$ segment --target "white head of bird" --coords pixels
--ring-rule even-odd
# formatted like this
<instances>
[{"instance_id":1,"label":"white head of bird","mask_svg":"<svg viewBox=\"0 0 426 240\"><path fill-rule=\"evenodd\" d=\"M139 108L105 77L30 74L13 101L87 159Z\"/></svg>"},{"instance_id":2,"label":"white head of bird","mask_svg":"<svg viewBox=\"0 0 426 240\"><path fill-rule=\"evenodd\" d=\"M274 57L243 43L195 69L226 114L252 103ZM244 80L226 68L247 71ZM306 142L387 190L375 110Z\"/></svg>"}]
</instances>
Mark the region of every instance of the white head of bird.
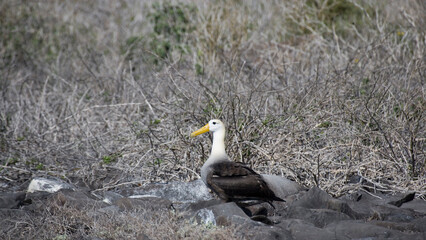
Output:
<instances>
[{"instance_id":1,"label":"white head of bird","mask_svg":"<svg viewBox=\"0 0 426 240\"><path fill-rule=\"evenodd\" d=\"M226 157L227 159L227 155L225 151L225 142L224 144L225 136L225 126L223 122L217 119L212 119L214 120L210 120L208 124L207 124L203 127L192 133L191 132L191 137L194 137L207 132L212 132L213 134L213 141L211 154L209 159L213 157Z\"/></svg>"}]
</instances>

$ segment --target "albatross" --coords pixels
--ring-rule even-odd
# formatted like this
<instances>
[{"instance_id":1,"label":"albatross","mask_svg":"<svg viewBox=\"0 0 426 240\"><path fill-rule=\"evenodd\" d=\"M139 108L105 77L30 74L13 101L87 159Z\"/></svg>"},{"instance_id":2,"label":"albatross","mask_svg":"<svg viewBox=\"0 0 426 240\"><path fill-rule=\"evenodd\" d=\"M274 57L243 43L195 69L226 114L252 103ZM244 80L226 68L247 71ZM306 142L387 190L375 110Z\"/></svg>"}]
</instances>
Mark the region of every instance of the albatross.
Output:
<instances>
[{"instance_id":1,"label":"albatross","mask_svg":"<svg viewBox=\"0 0 426 240\"><path fill-rule=\"evenodd\" d=\"M257 173L252 169L242 163L231 161L225 151L225 126L223 122L216 119L214 119L209 121L206 125L198 130L191 133L191 138L207 132L213 132L213 142L210 156L201 168L201 178L206 185L218 195L218 197L228 202L232 200L236 202L250 200L257 200L267 202L271 204L272 201L286 201L279 197L278 197L271 187L271 181L276 181L277 176L265 175L261 175Z\"/></svg>"}]
</instances>

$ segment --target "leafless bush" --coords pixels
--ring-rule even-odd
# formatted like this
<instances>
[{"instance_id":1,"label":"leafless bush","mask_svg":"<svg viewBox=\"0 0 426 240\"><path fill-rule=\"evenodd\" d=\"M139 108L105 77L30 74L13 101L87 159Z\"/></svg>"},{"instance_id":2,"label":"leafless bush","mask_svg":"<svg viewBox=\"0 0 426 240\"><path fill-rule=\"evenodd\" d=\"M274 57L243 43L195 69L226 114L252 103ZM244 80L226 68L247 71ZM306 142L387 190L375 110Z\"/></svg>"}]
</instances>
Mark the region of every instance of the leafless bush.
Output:
<instances>
[{"instance_id":1,"label":"leafless bush","mask_svg":"<svg viewBox=\"0 0 426 240\"><path fill-rule=\"evenodd\" d=\"M425 59L425 4L421 1L386 1L339 1L227 2L225 6L217 2L161 2L154 8L151 2L129 1L119 2L52 1L38 2L4 1L0 4L1 24L1 69L0 137L2 187L7 188L36 175L55 175L66 179L81 178L99 188L108 189L120 184L144 184L150 182L187 181L198 178L199 169L209 152L209 141L190 139L189 133L212 118L221 118L228 126L227 145L229 154L234 160L248 163L259 172L278 174L292 178L307 186L317 185L335 195L340 195L360 186L346 183L353 174L360 176L386 191L416 191L420 196L425 194ZM160 21L152 17L157 15L176 28L154 32ZM165 9L174 9L176 17L170 20L164 13Z\"/></svg>"},{"instance_id":2,"label":"leafless bush","mask_svg":"<svg viewBox=\"0 0 426 240\"><path fill-rule=\"evenodd\" d=\"M237 238L235 227L219 227L200 224L196 224L193 219L188 219L173 211L143 210L124 211L119 213L115 212L97 212L93 209L85 209L77 208L68 204L62 205L52 202L47 202L38 209L29 212L25 215L18 218L15 216L3 223L1 234L2 239L91 239L95 238L106 239L142 239L146 238L153 239L222 239Z\"/></svg>"}]
</instances>

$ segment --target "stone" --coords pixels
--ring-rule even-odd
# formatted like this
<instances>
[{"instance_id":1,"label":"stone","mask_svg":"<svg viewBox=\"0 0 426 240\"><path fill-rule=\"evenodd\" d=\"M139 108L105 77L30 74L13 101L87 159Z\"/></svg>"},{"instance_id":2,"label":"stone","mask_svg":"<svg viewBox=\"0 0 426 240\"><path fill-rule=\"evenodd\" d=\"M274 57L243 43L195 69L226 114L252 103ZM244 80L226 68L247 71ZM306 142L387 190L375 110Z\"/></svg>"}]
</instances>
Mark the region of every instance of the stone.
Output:
<instances>
[{"instance_id":1,"label":"stone","mask_svg":"<svg viewBox=\"0 0 426 240\"><path fill-rule=\"evenodd\" d=\"M173 182L166 184L151 184L147 186L131 189L123 190L119 192L121 195L128 196L132 198L149 197L157 197L167 199L175 203L192 203L200 201L204 201L213 199L213 195L211 194L209 190L201 180L197 180L190 182Z\"/></svg>"},{"instance_id":2,"label":"stone","mask_svg":"<svg viewBox=\"0 0 426 240\"><path fill-rule=\"evenodd\" d=\"M222 200L218 199L210 199L212 200L200 201L192 203L191 203L184 209L182 210L195 212L201 209L210 207L216 205L222 204L223 202Z\"/></svg>"},{"instance_id":3,"label":"stone","mask_svg":"<svg viewBox=\"0 0 426 240\"><path fill-rule=\"evenodd\" d=\"M388 204L389 204L393 205L397 207L401 207L402 205L403 204L409 202L413 200L415 196L415 192L408 194L402 198L397 200L388 202Z\"/></svg>"},{"instance_id":4,"label":"stone","mask_svg":"<svg viewBox=\"0 0 426 240\"><path fill-rule=\"evenodd\" d=\"M4 193L0 193L0 209L15 209L25 204L25 200L26 194L25 192L2 192Z\"/></svg>"},{"instance_id":5,"label":"stone","mask_svg":"<svg viewBox=\"0 0 426 240\"><path fill-rule=\"evenodd\" d=\"M349 220L352 218L347 215L341 212L336 211L328 209L309 209L301 207L295 206L289 209L287 214L284 218L291 219L300 219L312 223L316 227L322 228L333 222L345 220Z\"/></svg>"},{"instance_id":6,"label":"stone","mask_svg":"<svg viewBox=\"0 0 426 240\"><path fill-rule=\"evenodd\" d=\"M340 221L329 225L324 229L334 232L338 236L344 236L348 239L418 239L415 235L376 225L369 222L357 221Z\"/></svg>"},{"instance_id":7,"label":"stone","mask_svg":"<svg viewBox=\"0 0 426 240\"><path fill-rule=\"evenodd\" d=\"M113 204L119 199L123 198L124 197L120 194L119 194L111 191L107 191L103 193L103 202L107 203L108 204Z\"/></svg>"},{"instance_id":8,"label":"stone","mask_svg":"<svg viewBox=\"0 0 426 240\"><path fill-rule=\"evenodd\" d=\"M346 214L352 218L360 218L360 216L357 212L353 211L349 205L345 202L341 200L333 198L325 192L316 187L313 187L307 192L297 201L294 202L292 206L297 206L306 208L311 209L329 209Z\"/></svg>"},{"instance_id":9,"label":"stone","mask_svg":"<svg viewBox=\"0 0 426 240\"><path fill-rule=\"evenodd\" d=\"M275 175L260 174L265 181L269 187L275 194L276 196L282 198L280 199L285 199L287 196L292 195L304 190L304 188L300 186L297 182L289 180L289 179Z\"/></svg>"},{"instance_id":10,"label":"stone","mask_svg":"<svg viewBox=\"0 0 426 240\"><path fill-rule=\"evenodd\" d=\"M287 231L291 233L291 238L288 239L312 239L319 240L340 239L346 239L344 238L337 238L334 232L329 230L320 228L311 223L298 219L283 219L281 223L276 225Z\"/></svg>"},{"instance_id":11,"label":"stone","mask_svg":"<svg viewBox=\"0 0 426 240\"><path fill-rule=\"evenodd\" d=\"M426 201L419 199L414 199L414 200L407 203L404 203L401 207L401 209L411 209L417 213L426 214Z\"/></svg>"},{"instance_id":12,"label":"stone","mask_svg":"<svg viewBox=\"0 0 426 240\"><path fill-rule=\"evenodd\" d=\"M32 193L38 191L42 191L46 192L53 193L57 192L62 189L69 189L73 190L75 188L69 184L57 179L37 178L33 178L28 187L27 192Z\"/></svg>"},{"instance_id":13,"label":"stone","mask_svg":"<svg viewBox=\"0 0 426 240\"><path fill-rule=\"evenodd\" d=\"M172 202L166 199L154 197L148 197L144 198L124 198L118 199L115 203L120 209L122 211L145 210L143 209L150 210L154 210L154 211L170 209L173 207Z\"/></svg>"},{"instance_id":14,"label":"stone","mask_svg":"<svg viewBox=\"0 0 426 240\"><path fill-rule=\"evenodd\" d=\"M199 209L195 214L197 222L204 223L209 223L209 222L213 224L224 225L224 226L232 224L235 221L240 222L241 220L240 218L251 221L250 219L244 212L236 203L232 202L228 202L210 206L206 208ZM232 218L237 215L239 218Z\"/></svg>"}]
</instances>

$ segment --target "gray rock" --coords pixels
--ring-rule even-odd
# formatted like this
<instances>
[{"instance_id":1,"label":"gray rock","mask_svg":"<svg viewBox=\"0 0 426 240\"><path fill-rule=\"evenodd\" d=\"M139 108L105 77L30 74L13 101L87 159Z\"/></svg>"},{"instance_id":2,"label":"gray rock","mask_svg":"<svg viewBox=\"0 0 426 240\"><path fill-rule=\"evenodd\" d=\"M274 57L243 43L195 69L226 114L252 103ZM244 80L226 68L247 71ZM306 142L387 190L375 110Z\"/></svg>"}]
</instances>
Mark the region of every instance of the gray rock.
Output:
<instances>
[{"instance_id":1,"label":"gray rock","mask_svg":"<svg viewBox=\"0 0 426 240\"><path fill-rule=\"evenodd\" d=\"M157 197L167 199L175 203L194 203L194 202L210 200L214 198L209 190L201 180L197 180L190 182L186 183L182 182L173 182L166 184L150 184L150 185L134 189L121 190L120 194L133 198L148 197Z\"/></svg>"},{"instance_id":2,"label":"gray rock","mask_svg":"<svg viewBox=\"0 0 426 240\"><path fill-rule=\"evenodd\" d=\"M247 239L261 240L268 239L284 240L282 239L293 239L290 232L289 232L285 230L276 228L272 228L258 227L259 228L250 229L250 233L252 234L246 237L251 237Z\"/></svg>"},{"instance_id":3,"label":"gray rock","mask_svg":"<svg viewBox=\"0 0 426 240\"><path fill-rule=\"evenodd\" d=\"M107 203L108 204L113 204L119 199L123 198L124 197L120 194L119 194L111 191L107 191L103 193L103 202Z\"/></svg>"},{"instance_id":4,"label":"gray rock","mask_svg":"<svg viewBox=\"0 0 426 240\"><path fill-rule=\"evenodd\" d=\"M25 205L22 207L21 208L28 211L34 211L43 207L48 198L52 196L52 194L47 192L38 192L28 193L27 191L26 196L26 200L24 201L31 202L31 204L27 205Z\"/></svg>"},{"instance_id":5,"label":"gray rock","mask_svg":"<svg viewBox=\"0 0 426 240\"><path fill-rule=\"evenodd\" d=\"M370 222L356 221L340 221L329 225L324 229L334 232L338 236L344 236L349 239L364 239L368 238L377 239L420 239L421 236L418 234L411 234L400 231L395 230L369 223Z\"/></svg>"},{"instance_id":6,"label":"gray rock","mask_svg":"<svg viewBox=\"0 0 426 240\"><path fill-rule=\"evenodd\" d=\"M238 225L237 226L239 230L238 233L240 234L243 239L253 239L257 240L272 239L281 239L279 240L288 239L293 239L293 238L290 232L277 225L273 226L266 225L262 224L254 225L252 223L248 224L244 224Z\"/></svg>"},{"instance_id":7,"label":"gray rock","mask_svg":"<svg viewBox=\"0 0 426 240\"><path fill-rule=\"evenodd\" d=\"M336 238L335 232L317 227L313 224L299 219L286 219L281 222L278 226L287 231L291 233L291 239L312 239L319 240L344 239L348 238Z\"/></svg>"},{"instance_id":8,"label":"gray rock","mask_svg":"<svg viewBox=\"0 0 426 240\"><path fill-rule=\"evenodd\" d=\"M153 197L147 197L145 198L139 198L141 199L133 198L124 198L118 199L115 203L122 211L143 210L143 209L156 210L162 210L171 209L172 207L172 202L166 199Z\"/></svg>"},{"instance_id":9,"label":"gray rock","mask_svg":"<svg viewBox=\"0 0 426 240\"><path fill-rule=\"evenodd\" d=\"M418 230L417 231L424 234L425 236L426 234L426 216L422 216L424 217L417 218L410 223L414 225L414 230ZM426 237L424 238L425 240L426 238Z\"/></svg>"},{"instance_id":10,"label":"gray rock","mask_svg":"<svg viewBox=\"0 0 426 240\"><path fill-rule=\"evenodd\" d=\"M227 202L229 203L224 203L216 205L211 206L206 209L210 209L213 212L215 216L238 216L249 219L247 215L244 212L236 203L232 202Z\"/></svg>"},{"instance_id":11,"label":"gray rock","mask_svg":"<svg viewBox=\"0 0 426 240\"><path fill-rule=\"evenodd\" d=\"M309 209L301 207L295 206L289 209L286 218L289 219L301 219L310 223L314 224L315 227L323 228L324 227L331 223L338 221L347 220L352 219L347 215L343 213L328 209Z\"/></svg>"},{"instance_id":12,"label":"gray rock","mask_svg":"<svg viewBox=\"0 0 426 240\"><path fill-rule=\"evenodd\" d=\"M82 191L76 191L65 189L55 193L43 192L39 192L27 193L26 197L26 201L30 201L33 203L22 208L28 210L34 211L38 209L45 208L48 206L55 206L60 207L65 206L70 207L81 210L86 209L91 209L95 210L107 206L107 204L99 200L91 198L90 194L86 193Z\"/></svg>"},{"instance_id":13,"label":"gray rock","mask_svg":"<svg viewBox=\"0 0 426 240\"><path fill-rule=\"evenodd\" d=\"M24 192L3 192L1 193L0 194L0 209L11 209L18 208L22 205L24 204L26 193Z\"/></svg>"},{"instance_id":14,"label":"gray rock","mask_svg":"<svg viewBox=\"0 0 426 240\"><path fill-rule=\"evenodd\" d=\"M201 209L210 207L216 205L222 204L223 202L222 200L216 199L213 199L205 201L200 201L193 203L188 204L188 206L184 209L182 210L186 211L190 211L195 212Z\"/></svg>"},{"instance_id":15,"label":"gray rock","mask_svg":"<svg viewBox=\"0 0 426 240\"><path fill-rule=\"evenodd\" d=\"M325 192L316 187L313 187L307 192L297 201L295 201L291 206L297 206L306 208L311 209L329 209L346 214L350 217L355 219L361 217L356 211L352 210L350 206L345 202L341 200L335 199L333 198Z\"/></svg>"},{"instance_id":16,"label":"gray rock","mask_svg":"<svg viewBox=\"0 0 426 240\"><path fill-rule=\"evenodd\" d=\"M381 194L377 194L375 197L370 194L365 194L359 193L363 196L357 201L347 200L345 201L351 209L355 212L359 219L381 220L388 221L410 221L414 219L418 216L424 215L426 212L426 202L422 200L414 200L410 202L405 203L400 207L398 207L387 203L399 196L393 196ZM417 210L411 209L413 208Z\"/></svg>"},{"instance_id":17,"label":"gray rock","mask_svg":"<svg viewBox=\"0 0 426 240\"><path fill-rule=\"evenodd\" d=\"M375 225L378 226L384 227L389 229L393 229L398 231L411 232L422 232L426 233L426 217L418 219L416 219L410 222L397 222L381 221L373 220L368 223L370 223Z\"/></svg>"},{"instance_id":18,"label":"gray rock","mask_svg":"<svg viewBox=\"0 0 426 240\"><path fill-rule=\"evenodd\" d=\"M414 199L414 200L407 203L404 203L401 207L401 209L410 209L414 210L414 211L419 213L426 214L426 201L419 199Z\"/></svg>"},{"instance_id":19,"label":"gray rock","mask_svg":"<svg viewBox=\"0 0 426 240\"><path fill-rule=\"evenodd\" d=\"M395 206L400 207L405 203L409 202L413 200L415 196L415 192L412 192L397 200L391 201L387 203Z\"/></svg>"},{"instance_id":20,"label":"gray rock","mask_svg":"<svg viewBox=\"0 0 426 240\"><path fill-rule=\"evenodd\" d=\"M269 187L275 194L277 196L281 198L281 199L285 199L287 196L292 195L304 190L304 188L299 185L299 184L295 182L280 176L274 175L261 174L262 177L265 181Z\"/></svg>"},{"instance_id":21,"label":"gray rock","mask_svg":"<svg viewBox=\"0 0 426 240\"><path fill-rule=\"evenodd\" d=\"M65 189L69 189L74 190L74 187L69 184L57 179L37 178L33 178L28 187L27 192L31 193L39 191L47 192L52 193L58 192L60 190Z\"/></svg>"},{"instance_id":22,"label":"gray rock","mask_svg":"<svg viewBox=\"0 0 426 240\"><path fill-rule=\"evenodd\" d=\"M90 195L84 192L80 191L64 190L62 190L49 196L48 201L49 201L58 205L59 206L63 206L65 205L76 208L81 210L87 208L94 209L98 209L107 206L107 204L99 200L94 199L90 197Z\"/></svg>"},{"instance_id":23,"label":"gray rock","mask_svg":"<svg viewBox=\"0 0 426 240\"><path fill-rule=\"evenodd\" d=\"M206 208L199 209L195 214L197 222L207 224L229 225L233 223L240 223L246 221L244 220L252 221L236 203L232 202L227 202L229 203L224 203L210 206ZM239 216L236 219L235 216Z\"/></svg>"}]
</instances>

